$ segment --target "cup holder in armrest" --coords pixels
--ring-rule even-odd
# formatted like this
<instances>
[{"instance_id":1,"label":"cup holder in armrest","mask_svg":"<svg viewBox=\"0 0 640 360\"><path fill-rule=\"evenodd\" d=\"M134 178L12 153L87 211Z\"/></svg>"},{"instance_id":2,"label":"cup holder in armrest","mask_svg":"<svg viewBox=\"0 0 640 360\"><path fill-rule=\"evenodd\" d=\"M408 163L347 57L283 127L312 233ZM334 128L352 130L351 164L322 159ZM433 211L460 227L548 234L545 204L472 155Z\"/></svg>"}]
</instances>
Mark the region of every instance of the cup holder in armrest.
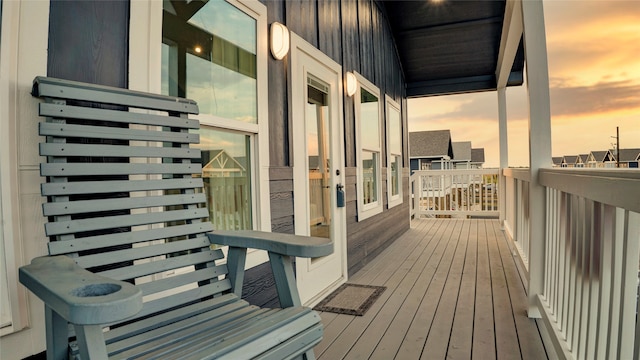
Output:
<instances>
[{"instance_id":1,"label":"cup holder in armrest","mask_svg":"<svg viewBox=\"0 0 640 360\"><path fill-rule=\"evenodd\" d=\"M78 297L93 297L109 295L118 291L122 288L121 285L106 283L101 284L91 284L80 287L72 290L71 295Z\"/></svg>"}]
</instances>

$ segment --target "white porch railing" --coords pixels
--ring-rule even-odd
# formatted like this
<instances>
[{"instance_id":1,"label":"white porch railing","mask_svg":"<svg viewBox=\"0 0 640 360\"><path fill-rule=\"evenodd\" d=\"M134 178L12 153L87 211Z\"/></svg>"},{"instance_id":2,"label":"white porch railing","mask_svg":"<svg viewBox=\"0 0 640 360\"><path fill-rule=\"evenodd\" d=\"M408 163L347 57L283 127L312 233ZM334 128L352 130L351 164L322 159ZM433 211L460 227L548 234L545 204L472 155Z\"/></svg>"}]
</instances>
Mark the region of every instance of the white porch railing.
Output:
<instances>
[{"instance_id":1,"label":"white porch railing","mask_svg":"<svg viewBox=\"0 0 640 360\"><path fill-rule=\"evenodd\" d=\"M458 169L454 170L427 170L415 171L410 180L413 200L411 215L416 217L441 215L462 216L476 215L481 216L499 216L498 201L498 169Z\"/></svg>"},{"instance_id":2,"label":"white porch railing","mask_svg":"<svg viewBox=\"0 0 640 360\"><path fill-rule=\"evenodd\" d=\"M577 359L638 359L640 355L640 323L636 319L638 308L638 277L640 250L640 171L622 170L541 169L537 180L546 188L546 213L545 244L544 289L538 297L540 311L557 353L562 357ZM507 210L504 228L514 240L525 263L529 246L528 241L528 171L506 169Z\"/></svg>"}]
</instances>

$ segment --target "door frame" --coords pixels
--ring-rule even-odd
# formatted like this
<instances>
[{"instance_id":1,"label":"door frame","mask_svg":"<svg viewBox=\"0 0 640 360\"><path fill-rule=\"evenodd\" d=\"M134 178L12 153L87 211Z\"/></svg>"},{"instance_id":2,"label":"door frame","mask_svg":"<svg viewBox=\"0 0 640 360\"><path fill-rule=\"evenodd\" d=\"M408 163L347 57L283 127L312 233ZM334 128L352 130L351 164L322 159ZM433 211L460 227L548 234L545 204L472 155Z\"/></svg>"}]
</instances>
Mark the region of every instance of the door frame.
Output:
<instances>
[{"instance_id":1,"label":"door frame","mask_svg":"<svg viewBox=\"0 0 640 360\"><path fill-rule=\"evenodd\" d=\"M306 142L305 121L296 120L304 117L305 111L307 81L305 74L314 70L329 74L330 98L330 117L332 121L330 133L330 145L332 156L331 202L334 248L334 253L328 257L317 260L302 258L296 258L296 277L302 303L308 306L313 306L346 281L348 277L346 231L346 207L337 207L335 191L336 185L345 183L344 161L345 157L344 144L343 80L342 66L299 36L292 32L291 37L290 69L291 89L289 102L291 106L290 121L293 166L295 233L299 235L309 235L308 215L310 211L308 181L308 159L306 155ZM317 288L313 270L317 274L323 265L328 266L329 263L339 265L340 275L327 288ZM336 169L340 169L340 175L335 174Z\"/></svg>"}]
</instances>

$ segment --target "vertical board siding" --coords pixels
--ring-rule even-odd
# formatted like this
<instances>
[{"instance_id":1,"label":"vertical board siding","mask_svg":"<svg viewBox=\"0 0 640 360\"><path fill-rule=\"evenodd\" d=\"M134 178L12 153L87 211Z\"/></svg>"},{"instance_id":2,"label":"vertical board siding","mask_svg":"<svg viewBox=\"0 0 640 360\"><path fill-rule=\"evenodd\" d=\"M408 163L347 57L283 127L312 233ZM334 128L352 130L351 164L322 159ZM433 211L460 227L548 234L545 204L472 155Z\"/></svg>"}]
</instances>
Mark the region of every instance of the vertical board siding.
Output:
<instances>
[{"instance_id":1,"label":"vertical board siding","mask_svg":"<svg viewBox=\"0 0 640 360\"><path fill-rule=\"evenodd\" d=\"M286 9L286 26L293 32L300 36L315 47L318 48L318 12L317 14L318 5L316 1L302 0L289 0L284 2Z\"/></svg>"},{"instance_id":2,"label":"vertical board siding","mask_svg":"<svg viewBox=\"0 0 640 360\"><path fill-rule=\"evenodd\" d=\"M288 63L288 57L281 61L275 59L269 55L268 66L268 94L269 100L268 105L269 127L269 152L270 166L275 167L289 166L291 160L289 145L290 141L288 115L289 110L288 105L288 77L287 73ZM275 22L285 23L285 2L281 1L265 1L267 8L267 19L269 25Z\"/></svg>"},{"instance_id":3,"label":"vertical board siding","mask_svg":"<svg viewBox=\"0 0 640 360\"><path fill-rule=\"evenodd\" d=\"M358 2L358 19L359 31L360 53L360 73L366 78L377 86L379 85L375 76L375 60L373 42L374 31L379 29L373 29L372 18L372 9L377 9L377 7L372 7L370 0L363 0Z\"/></svg>"},{"instance_id":4,"label":"vertical board siding","mask_svg":"<svg viewBox=\"0 0 640 360\"><path fill-rule=\"evenodd\" d=\"M336 1L320 1L318 4L319 49L331 58L338 63L342 63L342 41L341 32L342 34L340 7L340 2Z\"/></svg>"},{"instance_id":5,"label":"vertical board siding","mask_svg":"<svg viewBox=\"0 0 640 360\"><path fill-rule=\"evenodd\" d=\"M50 6L49 39L47 67L47 75L72 80L111 86L127 88L128 78L129 1L52 1Z\"/></svg>"},{"instance_id":6,"label":"vertical board siding","mask_svg":"<svg viewBox=\"0 0 640 360\"><path fill-rule=\"evenodd\" d=\"M342 59L343 73L350 72L360 72L360 47L358 17L358 6L357 2L351 1L341 1L342 26L343 60ZM345 166L350 167L356 167L355 146L355 125L354 98L344 95L344 122L345 144Z\"/></svg>"}]
</instances>

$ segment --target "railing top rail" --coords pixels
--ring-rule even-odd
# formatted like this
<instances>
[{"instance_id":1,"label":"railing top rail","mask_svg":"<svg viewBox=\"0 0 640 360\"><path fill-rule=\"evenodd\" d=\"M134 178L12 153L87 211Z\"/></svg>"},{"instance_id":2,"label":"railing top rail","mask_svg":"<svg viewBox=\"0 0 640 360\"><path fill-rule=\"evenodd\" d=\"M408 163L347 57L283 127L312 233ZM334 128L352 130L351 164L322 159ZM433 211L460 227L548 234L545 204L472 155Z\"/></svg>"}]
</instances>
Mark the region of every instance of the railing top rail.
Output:
<instances>
[{"instance_id":1,"label":"railing top rail","mask_svg":"<svg viewBox=\"0 0 640 360\"><path fill-rule=\"evenodd\" d=\"M503 175L507 177L511 177L528 182L530 182L531 179L530 174L530 169L528 168L506 168L504 169L503 170Z\"/></svg>"},{"instance_id":2,"label":"railing top rail","mask_svg":"<svg viewBox=\"0 0 640 360\"><path fill-rule=\"evenodd\" d=\"M493 169L460 169L438 170L418 170L414 171L414 175L428 175L432 176L447 175L496 175L500 173L500 169L497 168Z\"/></svg>"},{"instance_id":3,"label":"railing top rail","mask_svg":"<svg viewBox=\"0 0 640 360\"><path fill-rule=\"evenodd\" d=\"M539 182L544 186L555 189L606 204L636 212L640 212L640 170L598 169L587 170L583 169L541 169L539 173Z\"/></svg>"}]
</instances>

